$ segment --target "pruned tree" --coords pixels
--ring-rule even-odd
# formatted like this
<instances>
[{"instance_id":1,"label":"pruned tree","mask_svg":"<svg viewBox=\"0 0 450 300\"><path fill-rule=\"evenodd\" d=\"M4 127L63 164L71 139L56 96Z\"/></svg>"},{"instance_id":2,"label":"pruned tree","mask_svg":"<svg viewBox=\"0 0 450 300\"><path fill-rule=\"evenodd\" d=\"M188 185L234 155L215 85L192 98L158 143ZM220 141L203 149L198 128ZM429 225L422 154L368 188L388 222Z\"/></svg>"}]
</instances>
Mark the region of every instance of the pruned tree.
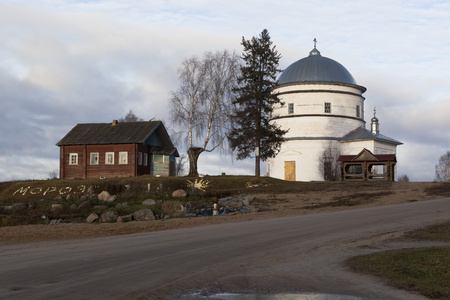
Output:
<instances>
[{"instance_id":1,"label":"pruned tree","mask_svg":"<svg viewBox=\"0 0 450 300\"><path fill-rule=\"evenodd\" d=\"M232 103L235 105L234 119L236 124L230 132L228 138L231 148L236 151L237 159L244 159L253 155L255 158L255 176L260 177L260 161L273 157L279 152L284 135L287 131L283 130L274 123L270 123L270 117L273 110L273 106L277 104L282 104L280 99L272 91L276 84L277 75L281 70L278 69L279 60L281 56L272 44L268 31L265 28L258 37L254 37L250 40L242 39L242 44L244 48L242 58L245 64L241 66L241 74L238 80L238 84L234 90L237 94L236 100Z\"/></svg>"},{"instance_id":2,"label":"pruned tree","mask_svg":"<svg viewBox=\"0 0 450 300\"><path fill-rule=\"evenodd\" d=\"M327 147L319 158L319 171L325 181L338 181L340 178L340 167L338 161L340 155L340 151L339 147L333 146L334 145L330 142Z\"/></svg>"},{"instance_id":3,"label":"pruned tree","mask_svg":"<svg viewBox=\"0 0 450 300\"><path fill-rule=\"evenodd\" d=\"M141 118L140 118L133 113L131 109L125 116L126 117L122 117L117 121L122 122L134 122L145 121Z\"/></svg>"},{"instance_id":4,"label":"pruned tree","mask_svg":"<svg viewBox=\"0 0 450 300\"><path fill-rule=\"evenodd\" d=\"M225 150L223 145L230 126L232 109L233 90L239 71L239 58L234 52L224 51L213 53L208 51L201 60L195 57L184 60L178 71L180 85L178 90L173 92L170 100L171 104L171 119L188 150L189 166L189 176L198 176L197 161L202 152L212 152L218 148Z\"/></svg>"},{"instance_id":5,"label":"pruned tree","mask_svg":"<svg viewBox=\"0 0 450 300\"><path fill-rule=\"evenodd\" d=\"M399 176L397 180L399 182L408 182L410 181L409 177L405 174L400 176Z\"/></svg>"},{"instance_id":6,"label":"pruned tree","mask_svg":"<svg viewBox=\"0 0 450 300\"><path fill-rule=\"evenodd\" d=\"M437 165L435 165L435 180L438 181L449 182L450 180L450 151L447 151L446 153L441 156Z\"/></svg>"},{"instance_id":7,"label":"pruned tree","mask_svg":"<svg viewBox=\"0 0 450 300\"><path fill-rule=\"evenodd\" d=\"M175 161L175 176L181 176L185 175L185 169L187 161L187 155L185 154L181 154Z\"/></svg>"}]
</instances>

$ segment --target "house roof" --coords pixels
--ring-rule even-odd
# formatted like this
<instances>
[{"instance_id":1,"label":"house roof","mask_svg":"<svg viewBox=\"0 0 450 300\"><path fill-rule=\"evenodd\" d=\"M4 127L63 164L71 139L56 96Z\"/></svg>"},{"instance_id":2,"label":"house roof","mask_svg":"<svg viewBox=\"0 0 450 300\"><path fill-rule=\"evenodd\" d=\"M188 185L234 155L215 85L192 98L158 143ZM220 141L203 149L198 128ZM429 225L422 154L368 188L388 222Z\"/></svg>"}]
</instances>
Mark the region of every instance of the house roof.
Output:
<instances>
[{"instance_id":1,"label":"house roof","mask_svg":"<svg viewBox=\"0 0 450 300\"><path fill-rule=\"evenodd\" d=\"M163 145L175 149L161 121L149 121L147 122L124 122L78 124L57 143L56 146L73 145L91 145L114 144L123 144L144 143L155 131L159 131L159 137L161 138Z\"/></svg>"},{"instance_id":2,"label":"house roof","mask_svg":"<svg viewBox=\"0 0 450 300\"><path fill-rule=\"evenodd\" d=\"M346 162L357 161L377 162L378 161L391 161L396 162L396 155L394 154L374 154L370 151L367 149L363 149L359 154L355 155L340 155L338 159L338 161Z\"/></svg>"},{"instance_id":3,"label":"house roof","mask_svg":"<svg viewBox=\"0 0 450 300\"><path fill-rule=\"evenodd\" d=\"M339 140L342 142L349 142L365 140L377 140L383 142L399 145L404 144L392 138L391 138L378 133L379 134L374 134L366 129L361 127L358 128L350 132Z\"/></svg>"}]
</instances>

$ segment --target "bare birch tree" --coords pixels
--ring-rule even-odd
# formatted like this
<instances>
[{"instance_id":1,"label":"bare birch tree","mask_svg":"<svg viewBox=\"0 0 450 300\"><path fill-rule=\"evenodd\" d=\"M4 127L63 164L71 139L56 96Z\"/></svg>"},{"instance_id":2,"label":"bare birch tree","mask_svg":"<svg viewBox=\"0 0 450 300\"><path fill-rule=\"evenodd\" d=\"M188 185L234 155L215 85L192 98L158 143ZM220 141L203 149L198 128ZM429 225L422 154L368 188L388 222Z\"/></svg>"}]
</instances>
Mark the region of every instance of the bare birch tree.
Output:
<instances>
[{"instance_id":1,"label":"bare birch tree","mask_svg":"<svg viewBox=\"0 0 450 300\"><path fill-rule=\"evenodd\" d=\"M230 126L232 109L233 92L231 88L235 85L239 70L239 57L234 53L225 50L217 53L207 52L201 60L195 57L184 60L178 71L180 84L179 89L172 92L171 101L171 119L188 150L189 166L189 176L198 176L197 164L199 155L203 152L211 152L220 147L224 149L223 144Z\"/></svg>"},{"instance_id":2,"label":"bare birch tree","mask_svg":"<svg viewBox=\"0 0 450 300\"><path fill-rule=\"evenodd\" d=\"M336 181L340 179L340 169L338 159L340 155L340 151L338 147L334 147L330 141L328 146L319 158L319 171L325 181Z\"/></svg>"}]
</instances>

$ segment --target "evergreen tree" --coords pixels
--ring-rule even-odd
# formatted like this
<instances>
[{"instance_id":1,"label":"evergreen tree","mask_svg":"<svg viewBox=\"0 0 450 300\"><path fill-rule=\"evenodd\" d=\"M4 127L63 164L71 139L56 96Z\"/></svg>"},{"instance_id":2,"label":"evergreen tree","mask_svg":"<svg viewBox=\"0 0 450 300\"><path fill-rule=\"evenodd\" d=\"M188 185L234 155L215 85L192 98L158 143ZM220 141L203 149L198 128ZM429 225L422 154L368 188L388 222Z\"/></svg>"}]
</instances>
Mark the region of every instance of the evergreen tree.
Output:
<instances>
[{"instance_id":1,"label":"evergreen tree","mask_svg":"<svg viewBox=\"0 0 450 300\"><path fill-rule=\"evenodd\" d=\"M272 44L268 31L264 28L259 37L254 37L250 40L242 39L242 43L244 50L242 57L244 63L241 67L241 74L238 80L238 85L234 90L237 95L233 103L235 105L234 126L228 137L232 150L237 152L237 159L243 159L249 157L254 153L255 161L255 176L260 177L260 159L264 161L268 158L273 157L279 152L284 135L287 131L281 129L275 124L270 122L270 118L274 104L282 104L280 100L276 94L272 93L272 89L275 87L277 74L282 70L278 69L279 60L281 56Z\"/></svg>"}]
</instances>

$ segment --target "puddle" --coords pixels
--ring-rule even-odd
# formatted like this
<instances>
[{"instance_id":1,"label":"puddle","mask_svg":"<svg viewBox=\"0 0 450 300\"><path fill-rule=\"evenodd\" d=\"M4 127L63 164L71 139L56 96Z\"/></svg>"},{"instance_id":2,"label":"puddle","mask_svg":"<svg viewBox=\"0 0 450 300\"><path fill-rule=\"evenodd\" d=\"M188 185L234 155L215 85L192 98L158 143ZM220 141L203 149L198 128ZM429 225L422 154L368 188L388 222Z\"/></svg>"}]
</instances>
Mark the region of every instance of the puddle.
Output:
<instances>
[{"instance_id":1,"label":"puddle","mask_svg":"<svg viewBox=\"0 0 450 300\"><path fill-rule=\"evenodd\" d=\"M207 296L201 297L204 299L230 300L271 300L275 299L292 300L363 300L363 298L358 297L354 296L344 295L331 294L319 293L312 293L278 294L263 295L247 294L223 293Z\"/></svg>"}]
</instances>

